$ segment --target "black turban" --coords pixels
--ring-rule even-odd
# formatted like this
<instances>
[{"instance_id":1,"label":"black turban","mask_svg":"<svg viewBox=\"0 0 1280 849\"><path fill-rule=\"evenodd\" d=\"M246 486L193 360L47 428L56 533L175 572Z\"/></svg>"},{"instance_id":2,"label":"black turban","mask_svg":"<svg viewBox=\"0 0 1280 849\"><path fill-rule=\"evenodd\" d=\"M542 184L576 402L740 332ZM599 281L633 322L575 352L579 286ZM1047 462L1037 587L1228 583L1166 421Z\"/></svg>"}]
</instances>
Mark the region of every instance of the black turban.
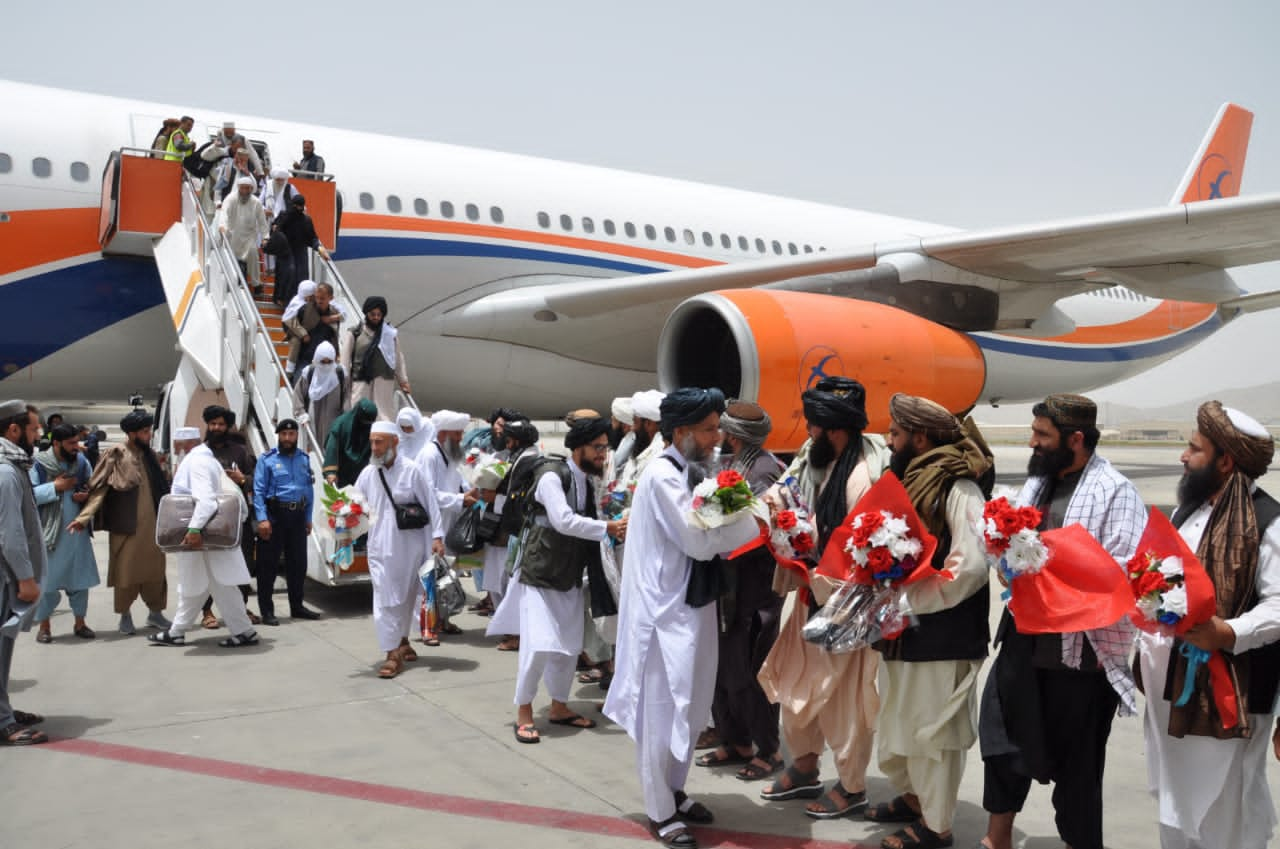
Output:
<instances>
[{"instance_id":1,"label":"black turban","mask_svg":"<svg viewBox=\"0 0 1280 849\"><path fill-rule=\"evenodd\" d=\"M59 424L53 428L50 434L51 440L59 442L75 438L80 434L81 429L76 426L68 424Z\"/></svg>"},{"instance_id":2,"label":"black turban","mask_svg":"<svg viewBox=\"0 0 1280 849\"><path fill-rule=\"evenodd\" d=\"M122 431L128 434L140 431L153 425L154 419L152 415L141 409L135 409L123 418L120 422L120 427Z\"/></svg>"},{"instance_id":3,"label":"black turban","mask_svg":"<svg viewBox=\"0 0 1280 849\"><path fill-rule=\"evenodd\" d=\"M811 424L825 429L846 430L861 432L867 425L868 421L865 409L865 389L860 383L847 377L835 376L824 378L801 395L805 418Z\"/></svg>"},{"instance_id":4,"label":"black turban","mask_svg":"<svg viewBox=\"0 0 1280 849\"><path fill-rule=\"evenodd\" d=\"M538 441L539 433L537 429L530 421L524 420L506 421L503 433L504 437L513 440L522 446L532 445Z\"/></svg>"},{"instance_id":5,"label":"black turban","mask_svg":"<svg viewBox=\"0 0 1280 849\"><path fill-rule=\"evenodd\" d=\"M384 319L388 311L388 304L385 298L381 296L369 296L364 301L362 307L363 314L368 315L372 310L377 309L382 310Z\"/></svg>"},{"instance_id":6,"label":"black turban","mask_svg":"<svg viewBox=\"0 0 1280 849\"><path fill-rule=\"evenodd\" d=\"M527 418L521 413L509 408L503 408L501 407L494 410L486 421L491 425L500 418L505 422L510 422Z\"/></svg>"},{"instance_id":7,"label":"black turban","mask_svg":"<svg viewBox=\"0 0 1280 849\"><path fill-rule=\"evenodd\" d=\"M609 420L601 417L578 419L567 433L564 442L565 448L571 451L590 443L602 435L607 434L610 428Z\"/></svg>"},{"instance_id":8,"label":"black turban","mask_svg":"<svg viewBox=\"0 0 1280 849\"><path fill-rule=\"evenodd\" d=\"M700 422L712 413L723 413L725 409L725 397L718 388L710 388L684 387L668 393L660 403L659 430L669 443L676 427L691 425Z\"/></svg>"},{"instance_id":9,"label":"black turban","mask_svg":"<svg viewBox=\"0 0 1280 849\"><path fill-rule=\"evenodd\" d=\"M214 404L205 407L202 412L203 421L207 424L218 418L224 419L228 427L233 427L235 423L235 414L229 409L223 406Z\"/></svg>"}]
</instances>

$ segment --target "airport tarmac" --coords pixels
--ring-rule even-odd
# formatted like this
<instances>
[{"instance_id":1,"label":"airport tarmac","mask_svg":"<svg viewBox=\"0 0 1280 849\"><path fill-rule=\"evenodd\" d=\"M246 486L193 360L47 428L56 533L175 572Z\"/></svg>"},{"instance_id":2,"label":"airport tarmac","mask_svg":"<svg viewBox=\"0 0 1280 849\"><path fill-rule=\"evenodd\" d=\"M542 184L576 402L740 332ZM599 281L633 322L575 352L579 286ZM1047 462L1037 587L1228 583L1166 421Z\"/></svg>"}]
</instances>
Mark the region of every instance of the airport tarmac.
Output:
<instances>
[{"instance_id":1,"label":"airport tarmac","mask_svg":"<svg viewBox=\"0 0 1280 849\"><path fill-rule=\"evenodd\" d=\"M395 680L379 680L368 587L329 589L310 584L306 596L324 619L259 628L261 645L232 651L215 647L224 631L195 631L184 648L152 647L143 635L120 637L106 587L91 590L88 622L99 634L93 642L74 638L65 602L53 619L54 644L39 645L30 633L19 638L10 686L16 707L45 714L52 744L0 751L0 847L91 847L99 849L170 849L177 844L258 849L332 847L626 847L657 845L646 833L632 742L597 711L602 695L595 685L575 685L572 706L601 723L595 730L576 731L547 725L545 692L535 704L543 743L523 746L512 737L515 654L498 652L483 633L488 620L468 613L455 619L465 632L432 649L414 642L421 659ZM813 821L801 814L803 802L769 803L757 798L762 783L742 783L731 771L692 768L687 790L715 811L716 825L696 831L702 846L808 849L878 844L892 829L859 820ZM1153 802L1147 790L1140 719L1116 719L1107 756L1105 830L1107 847L1137 849L1158 846ZM1174 501L1180 448L1104 447L1101 451L1135 481L1147 502L1167 508ZM970 753L955 824L956 847L973 847L985 832L981 762L975 747ZM1029 849L1059 847L1047 788L1036 787L1017 821L1017 845ZM1027 450L1013 445L995 447L1002 484L1019 484ZM872 801L886 800L892 792L872 761L868 789ZM96 539L100 571L106 575L106 538ZM1268 758L1271 787L1280 787L1280 765ZM822 777L831 781L835 772L825 756ZM993 621L1000 599L993 591Z\"/></svg>"}]
</instances>

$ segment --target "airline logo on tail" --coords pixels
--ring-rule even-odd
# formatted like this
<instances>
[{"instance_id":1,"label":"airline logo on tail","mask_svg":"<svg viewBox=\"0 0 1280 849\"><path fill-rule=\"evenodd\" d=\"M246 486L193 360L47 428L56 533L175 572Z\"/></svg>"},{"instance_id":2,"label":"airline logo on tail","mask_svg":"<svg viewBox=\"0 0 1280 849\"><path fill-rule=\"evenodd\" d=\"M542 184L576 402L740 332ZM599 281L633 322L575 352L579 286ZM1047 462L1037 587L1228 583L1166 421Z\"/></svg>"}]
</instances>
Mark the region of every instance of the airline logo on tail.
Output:
<instances>
[{"instance_id":1,"label":"airline logo on tail","mask_svg":"<svg viewBox=\"0 0 1280 849\"><path fill-rule=\"evenodd\" d=\"M1193 172L1189 173L1174 200L1179 203L1234 197L1239 194L1253 117L1251 112L1233 104L1226 104L1221 111L1211 135L1207 137L1194 162Z\"/></svg>"},{"instance_id":2,"label":"airline logo on tail","mask_svg":"<svg viewBox=\"0 0 1280 849\"><path fill-rule=\"evenodd\" d=\"M832 348L825 346L815 346L807 351L801 359L799 370L799 378L800 388L802 392L812 387L824 378L834 376L845 375L844 366L840 355Z\"/></svg>"}]
</instances>

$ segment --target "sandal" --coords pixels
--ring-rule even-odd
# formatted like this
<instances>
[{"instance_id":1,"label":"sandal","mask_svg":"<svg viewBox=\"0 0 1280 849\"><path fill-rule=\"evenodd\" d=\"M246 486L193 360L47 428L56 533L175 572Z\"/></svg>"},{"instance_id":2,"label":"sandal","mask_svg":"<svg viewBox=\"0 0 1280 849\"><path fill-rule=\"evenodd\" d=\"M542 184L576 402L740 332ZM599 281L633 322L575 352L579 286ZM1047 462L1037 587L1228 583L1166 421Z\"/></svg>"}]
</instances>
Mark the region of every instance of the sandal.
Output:
<instances>
[{"instance_id":1,"label":"sandal","mask_svg":"<svg viewBox=\"0 0 1280 849\"><path fill-rule=\"evenodd\" d=\"M923 820L917 819L902 829L885 838L881 842L881 849L944 849L955 844L953 835L943 836L924 825Z\"/></svg>"},{"instance_id":2,"label":"sandal","mask_svg":"<svg viewBox=\"0 0 1280 849\"><path fill-rule=\"evenodd\" d=\"M711 824L714 820L713 814L703 803L692 800L684 791L675 791L673 796L677 809L677 816L688 822L702 825Z\"/></svg>"},{"instance_id":3,"label":"sandal","mask_svg":"<svg viewBox=\"0 0 1280 849\"><path fill-rule=\"evenodd\" d=\"M205 612L202 619L202 628L213 630L220 627L218 618L211 612Z\"/></svg>"},{"instance_id":4,"label":"sandal","mask_svg":"<svg viewBox=\"0 0 1280 849\"><path fill-rule=\"evenodd\" d=\"M754 757L740 770L736 774L737 779L745 781L754 781L761 780L774 774L783 768L784 760L780 755L776 754L768 758Z\"/></svg>"},{"instance_id":5,"label":"sandal","mask_svg":"<svg viewBox=\"0 0 1280 849\"><path fill-rule=\"evenodd\" d=\"M515 737L519 743L534 744L540 743L540 736L536 728L532 723L526 724L519 724L517 723L515 727Z\"/></svg>"},{"instance_id":6,"label":"sandal","mask_svg":"<svg viewBox=\"0 0 1280 849\"><path fill-rule=\"evenodd\" d=\"M695 744L695 749L699 750L719 747L721 743L720 737L717 731L713 728L707 728L700 733Z\"/></svg>"},{"instance_id":7,"label":"sandal","mask_svg":"<svg viewBox=\"0 0 1280 849\"><path fill-rule=\"evenodd\" d=\"M45 717L40 715L19 710L14 709L12 712L14 718L14 722L21 726L28 727L40 724L45 721Z\"/></svg>"},{"instance_id":8,"label":"sandal","mask_svg":"<svg viewBox=\"0 0 1280 849\"><path fill-rule=\"evenodd\" d=\"M601 669L597 668L586 672L579 673L577 677L577 682L584 684L589 684L598 683L602 680L604 672Z\"/></svg>"},{"instance_id":9,"label":"sandal","mask_svg":"<svg viewBox=\"0 0 1280 849\"><path fill-rule=\"evenodd\" d=\"M73 634L78 638L91 640L96 638L96 633L86 625L73 628Z\"/></svg>"},{"instance_id":10,"label":"sandal","mask_svg":"<svg viewBox=\"0 0 1280 849\"><path fill-rule=\"evenodd\" d=\"M458 626L450 622L446 622L441 625L440 632L446 635L459 635L463 633L463 630Z\"/></svg>"},{"instance_id":11,"label":"sandal","mask_svg":"<svg viewBox=\"0 0 1280 849\"><path fill-rule=\"evenodd\" d=\"M496 647L498 651L506 652L519 651L519 637L507 637L498 643Z\"/></svg>"},{"instance_id":12,"label":"sandal","mask_svg":"<svg viewBox=\"0 0 1280 849\"><path fill-rule=\"evenodd\" d=\"M752 756L740 754L736 749L722 745L698 757L695 761L696 765L702 767L714 767L750 763Z\"/></svg>"},{"instance_id":13,"label":"sandal","mask_svg":"<svg viewBox=\"0 0 1280 849\"><path fill-rule=\"evenodd\" d=\"M401 655L394 654L385 660L379 668L378 673L378 677L384 679L391 679L397 676L403 670L404 662Z\"/></svg>"},{"instance_id":14,"label":"sandal","mask_svg":"<svg viewBox=\"0 0 1280 849\"><path fill-rule=\"evenodd\" d=\"M851 793L846 790L841 782L837 781L828 792L815 801L807 805L804 812L808 816L815 819L834 819L864 811L868 805L865 791Z\"/></svg>"},{"instance_id":15,"label":"sandal","mask_svg":"<svg viewBox=\"0 0 1280 849\"><path fill-rule=\"evenodd\" d=\"M661 842L669 849L697 849L697 843L692 833L680 818L678 812L670 818L661 822L649 821L649 830L653 837Z\"/></svg>"},{"instance_id":16,"label":"sandal","mask_svg":"<svg viewBox=\"0 0 1280 849\"><path fill-rule=\"evenodd\" d=\"M881 803L868 807L863 813L864 819L875 822L888 823L913 823L922 815L912 809L903 796L899 795L886 803Z\"/></svg>"},{"instance_id":17,"label":"sandal","mask_svg":"<svg viewBox=\"0 0 1280 849\"><path fill-rule=\"evenodd\" d=\"M32 728L25 727L18 722L14 722L0 730L0 745L17 746L35 745L48 742L49 738L45 732Z\"/></svg>"},{"instance_id":18,"label":"sandal","mask_svg":"<svg viewBox=\"0 0 1280 849\"><path fill-rule=\"evenodd\" d=\"M256 632L251 631L243 634L230 636L218 642L218 646L224 648L238 648L256 645L260 642Z\"/></svg>"},{"instance_id":19,"label":"sandal","mask_svg":"<svg viewBox=\"0 0 1280 849\"><path fill-rule=\"evenodd\" d=\"M794 765L786 768L781 777L777 779L767 788L761 791L760 798L771 801L782 801L799 798L816 798L822 794L823 784L818 778L818 770L808 773L797 770Z\"/></svg>"},{"instance_id":20,"label":"sandal","mask_svg":"<svg viewBox=\"0 0 1280 849\"><path fill-rule=\"evenodd\" d=\"M554 725L565 726L582 729L589 729L597 727L595 721L577 714L571 714L567 716L558 718L548 718L549 723Z\"/></svg>"},{"instance_id":21,"label":"sandal","mask_svg":"<svg viewBox=\"0 0 1280 849\"><path fill-rule=\"evenodd\" d=\"M407 640L400 645L398 650L403 661L409 663L417 661L419 657Z\"/></svg>"},{"instance_id":22,"label":"sandal","mask_svg":"<svg viewBox=\"0 0 1280 849\"><path fill-rule=\"evenodd\" d=\"M440 640L438 636L434 634L429 634L423 637L423 644L430 647L435 647L440 645Z\"/></svg>"},{"instance_id":23,"label":"sandal","mask_svg":"<svg viewBox=\"0 0 1280 849\"><path fill-rule=\"evenodd\" d=\"M36 643L47 644L54 642L51 632L48 630L38 630L36 637Z\"/></svg>"}]
</instances>

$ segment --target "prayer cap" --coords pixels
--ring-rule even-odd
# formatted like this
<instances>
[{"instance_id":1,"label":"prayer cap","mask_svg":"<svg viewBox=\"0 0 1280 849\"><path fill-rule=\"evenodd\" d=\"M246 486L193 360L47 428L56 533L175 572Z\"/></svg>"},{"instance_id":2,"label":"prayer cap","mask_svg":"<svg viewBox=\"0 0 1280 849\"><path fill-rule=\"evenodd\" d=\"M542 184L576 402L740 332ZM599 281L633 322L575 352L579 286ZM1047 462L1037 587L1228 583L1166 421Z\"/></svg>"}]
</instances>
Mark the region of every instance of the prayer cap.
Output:
<instances>
[{"instance_id":1,"label":"prayer cap","mask_svg":"<svg viewBox=\"0 0 1280 849\"><path fill-rule=\"evenodd\" d=\"M124 417L120 422L120 429L126 433L133 433L152 426L154 422L153 416L144 410L139 409L135 409Z\"/></svg>"},{"instance_id":2,"label":"prayer cap","mask_svg":"<svg viewBox=\"0 0 1280 849\"><path fill-rule=\"evenodd\" d=\"M581 408L568 412L564 419L565 424L572 428L579 421L598 418L600 417L600 413L594 409L590 408Z\"/></svg>"},{"instance_id":3,"label":"prayer cap","mask_svg":"<svg viewBox=\"0 0 1280 849\"><path fill-rule=\"evenodd\" d=\"M431 421L437 431L464 431L470 422L470 416L466 413L443 409L435 412L431 417Z\"/></svg>"},{"instance_id":4,"label":"prayer cap","mask_svg":"<svg viewBox=\"0 0 1280 849\"><path fill-rule=\"evenodd\" d=\"M957 441L963 436L961 423L950 411L931 400L898 392L890 398L890 414L893 420L905 430L912 433L924 432L931 441L942 444L949 444Z\"/></svg>"},{"instance_id":5,"label":"prayer cap","mask_svg":"<svg viewBox=\"0 0 1280 849\"><path fill-rule=\"evenodd\" d=\"M252 187L256 187L256 183L250 176L240 176L236 181L236 186L241 186L246 185Z\"/></svg>"},{"instance_id":6,"label":"prayer cap","mask_svg":"<svg viewBox=\"0 0 1280 849\"><path fill-rule=\"evenodd\" d=\"M720 421L720 428L726 434L742 440L749 445L757 446L763 444L771 430L771 421L769 415L762 407L755 403L734 399L729 401Z\"/></svg>"},{"instance_id":7,"label":"prayer cap","mask_svg":"<svg viewBox=\"0 0 1280 849\"><path fill-rule=\"evenodd\" d=\"M1213 400L1200 405L1197 414L1197 430L1224 453L1231 457L1243 473L1252 480L1264 475L1274 456L1274 440L1263 426L1250 416L1238 410L1223 406L1219 401Z\"/></svg>"},{"instance_id":8,"label":"prayer cap","mask_svg":"<svg viewBox=\"0 0 1280 849\"><path fill-rule=\"evenodd\" d=\"M521 445L531 445L538 441L539 433L537 429L530 421L524 420L506 421L503 432L504 437L513 439Z\"/></svg>"},{"instance_id":9,"label":"prayer cap","mask_svg":"<svg viewBox=\"0 0 1280 849\"><path fill-rule=\"evenodd\" d=\"M0 402L0 420L5 420L13 418L28 411L25 402L19 399Z\"/></svg>"},{"instance_id":10,"label":"prayer cap","mask_svg":"<svg viewBox=\"0 0 1280 849\"><path fill-rule=\"evenodd\" d=\"M399 438L401 432L396 424L392 422L384 420L379 420L374 423L371 428L371 434L381 434L393 436Z\"/></svg>"},{"instance_id":11,"label":"prayer cap","mask_svg":"<svg viewBox=\"0 0 1280 849\"><path fill-rule=\"evenodd\" d=\"M865 410L865 389L858 381L842 376L830 376L822 378L815 386L802 392L802 402L805 418L810 424L826 429L841 429L861 432L866 426L868 421Z\"/></svg>"},{"instance_id":12,"label":"prayer cap","mask_svg":"<svg viewBox=\"0 0 1280 849\"><path fill-rule=\"evenodd\" d=\"M231 120L223 121L223 129L230 129L234 130L236 126L235 122Z\"/></svg>"},{"instance_id":13,"label":"prayer cap","mask_svg":"<svg viewBox=\"0 0 1280 849\"><path fill-rule=\"evenodd\" d=\"M1060 429L1077 430L1096 427L1097 413L1096 403L1087 397L1077 394L1062 393L1050 395L1043 401L1051 419Z\"/></svg>"},{"instance_id":14,"label":"prayer cap","mask_svg":"<svg viewBox=\"0 0 1280 849\"><path fill-rule=\"evenodd\" d=\"M278 179L288 179L289 173L287 169L277 166L271 170L270 175L273 180Z\"/></svg>"},{"instance_id":15,"label":"prayer cap","mask_svg":"<svg viewBox=\"0 0 1280 849\"><path fill-rule=\"evenodd\" d=\"M202 412L203 421L207 424L216 419L222 418L230 426L234 425L235 416L233 412L224 406L215 404L206 406Z\"/></svg>"},{"instance_id":16,"label":"prayer cap","mask_svg":"<svg viewBox=\"0 0 1280 849\"><path fill-rule=\"evenodd\" d=\"M632 424L634 416L632 406L632 401L631 397L620 397L613 399L611 405L611 413L612 417L625 424Z\"/></svg>"},{"instance_id":17,"label":"prayer cap","mask_svg":"<svg viewBox=\"0 0 1280 849\"><path fill-rule=\"evenodd\" d=\"M368 296L364 301L362 307L362 313L367 314L375 309L380 309L385 317L388 311L388 305L384 296Z\"/></svg>"},{"instance_id":18,"label":"prayer cap","mask_svg":"<svg viewBox=\"0 0 1280 849\"><path fill-rule=\"evenodd\" d=\"M642 418L656 422L661 419L661 405L665 394L658 390L648 390L633 394L631 399L633 418Z\"/></svg>"},{"instance_id":19,"label":"prayer cap","mask_svg":"<svg viewBox=\"0 0 1280 849\"><path fill-rule=\"evenodd\" d=\"M173 438L174 442L193 441L199 441L201 438L201 434L198 428L194 427L182 427L175 430Z\"/></svg>"},{"instance_id":20,"label":"prayer cap","mask_svg":"<svg viewBox=\"0 0 1280 849\"><path fill-rule=\"evenodd\" d=\"M666 394L660 405L660 432L668 439L677 427L695 424L700 422L712 413L719 413L725 411L725 399L723 393L717 388L683 387Z\"/></svg>"},{"instance_id":21,"label":"prayer cap","mask_svg":"<svg viewBox=\"0 0 1280 849\"><path fill-rule=\"evenodd\" d=\"M296 431L300 429L297 421L291 418L286 418L280 420L275 429L277 434L287 430Z\"/></svg>"},{"instance_id":22,"label":"prayer cap","mask_svg":"<svg viewBox=\"0 0 1280 849\"><path fill-rule=\"evenodd\" d=\"M296 294L301 297L305 298L314 294L317 288L316 282L308 279L300 282Z\"/></svg>"},{"instance_id":23,"label":"prayer cap","mask_svg":"<svg viewBox=\"0 0 1280 849\"><path fill-rule=\"evenodd\" d=\"M69 424L61 424L52 429L50 436L53 441L63 441L77 437L81 431L80 427Z\"/></svg>"},{"instance_id":24,"label":"prayer cap","mask_svg":"<svg viewBox=\"0 0 1280 849\"><path fill-rule=\"evenodd\" d=\"M584 418L576 421L565 436L564 444L566 448L571 451L588 444L602 435L608 433L610 425L608 420L598 416L593 418Z\"/></svg>"}]
</instances>

